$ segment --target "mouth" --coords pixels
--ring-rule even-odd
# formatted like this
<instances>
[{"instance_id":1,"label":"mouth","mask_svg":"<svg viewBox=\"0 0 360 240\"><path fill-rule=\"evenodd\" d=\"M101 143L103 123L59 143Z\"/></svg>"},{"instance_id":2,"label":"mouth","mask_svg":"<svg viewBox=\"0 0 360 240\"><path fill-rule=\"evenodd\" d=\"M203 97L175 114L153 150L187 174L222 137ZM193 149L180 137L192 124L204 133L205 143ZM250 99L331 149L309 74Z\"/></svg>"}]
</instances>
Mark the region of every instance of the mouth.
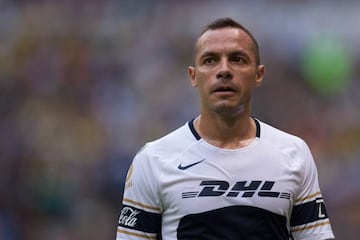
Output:
<instances>
[{"instance_id":1,"label":"mouth","mask_svg":"<svg viewBox=\"0 0 360 240\"><path fill-rule=\"evenodd\" d=\"M217 86L219 87L215 87L213 91L215 93L231 93L236 92L236 89L230 86Z\"/></svg>"}]
</instances>

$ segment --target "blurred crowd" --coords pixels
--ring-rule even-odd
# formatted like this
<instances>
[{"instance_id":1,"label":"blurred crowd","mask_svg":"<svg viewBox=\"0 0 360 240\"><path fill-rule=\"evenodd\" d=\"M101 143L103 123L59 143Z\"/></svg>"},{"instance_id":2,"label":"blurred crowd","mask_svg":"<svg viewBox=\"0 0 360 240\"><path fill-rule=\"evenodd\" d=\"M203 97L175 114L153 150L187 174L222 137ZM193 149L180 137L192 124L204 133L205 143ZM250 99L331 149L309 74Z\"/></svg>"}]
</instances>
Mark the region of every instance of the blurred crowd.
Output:
<instances>
[{"instance_id":1,"label":"blurred crowd","mask_svg":"<svg viewBox=\"0 0 360 240\"><path fill-rule=\"evenodd\" d=\"M229 16L241 22L253 32L260 45L261 58L266 67L264 85L255 92L253 103L253 116L280 128L304 138L311 148L318 167L320 182L337 239L351 239L360 234L360 113L360 32L357 28L360 22L359 1L291 1L187 1L61 0L0 0L0 240L71 240L114 239L120 208L124 179L132 158L145 142L155 139L180 126L185 122L197 116L199 107L196 90L191 88L187 73L187 66L192 64L193 44L202 27L215 18Z\"/></svg>"}]
</instances>

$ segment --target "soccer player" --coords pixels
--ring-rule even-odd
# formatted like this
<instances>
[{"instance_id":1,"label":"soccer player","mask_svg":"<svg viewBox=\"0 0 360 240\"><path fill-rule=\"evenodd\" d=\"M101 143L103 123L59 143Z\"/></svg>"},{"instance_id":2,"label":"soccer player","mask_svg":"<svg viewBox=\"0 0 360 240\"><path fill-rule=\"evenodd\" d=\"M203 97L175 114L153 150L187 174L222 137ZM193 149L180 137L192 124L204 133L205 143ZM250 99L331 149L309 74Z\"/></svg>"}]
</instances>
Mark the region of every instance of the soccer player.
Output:
<instances>
[{"instance_id":1,"label":"soccer player","mask_svg":"<svg viewBox=\"0 0 360 240\"><path fill-rule=\"evenodd\" d=\"M167 135L157 140L146 144L136 155L128 172L117 233L117 239L152 239L221 240L225 239L242 240L265 240L312 239L321 240L334 238L321 193L319 187L317 171L311 152L306 144L302 139L279 130L251 116L251 98L253 90L261 84L264 74L264 66L260 64L259 50L257 42L250 32L240 24L229 18L215 20L206 27L197 40L194 53L194 65L188 68L192 86L197 88L200 96L201 103L199 116Z\"/></svg>"}]
</instances>

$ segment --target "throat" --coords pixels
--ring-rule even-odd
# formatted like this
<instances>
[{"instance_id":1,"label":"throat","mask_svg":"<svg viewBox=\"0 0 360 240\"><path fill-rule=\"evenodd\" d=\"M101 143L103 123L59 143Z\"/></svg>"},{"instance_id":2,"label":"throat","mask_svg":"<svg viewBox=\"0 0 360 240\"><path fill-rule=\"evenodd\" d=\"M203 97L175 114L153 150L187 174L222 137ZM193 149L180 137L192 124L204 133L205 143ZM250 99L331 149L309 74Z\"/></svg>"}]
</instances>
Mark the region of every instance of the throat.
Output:
<instances>
[{"instance_id":1,"label":"throat","mask_svg":"<svg viewBox=\"0 0 360 240\"><path fill-rule=\"evenodd\" d=\"M236 149L245 147L251 144L255 140L256 136L256 126L255 121L251 118L244 119L231 124L225 123L222 121L214 121L214 119L208 123L206 120L207 119L200 116L194 121L194 126L199 134L204 140L210 144L220 148L229 149Z\"/></svg>"},{"instance_id":2,"label":"throat","mask_svg":"<svg viewBox=\"0 0 360 240\"><path fill-rule=\"evenodd\" d=\"M225 149L238 149L243 148L251 144L255 139L255 137L252 137L254 138L235 140L224 141L213 139L203 139L206 141L210 144L217 147Z\"/></svg>"}]
</instances>

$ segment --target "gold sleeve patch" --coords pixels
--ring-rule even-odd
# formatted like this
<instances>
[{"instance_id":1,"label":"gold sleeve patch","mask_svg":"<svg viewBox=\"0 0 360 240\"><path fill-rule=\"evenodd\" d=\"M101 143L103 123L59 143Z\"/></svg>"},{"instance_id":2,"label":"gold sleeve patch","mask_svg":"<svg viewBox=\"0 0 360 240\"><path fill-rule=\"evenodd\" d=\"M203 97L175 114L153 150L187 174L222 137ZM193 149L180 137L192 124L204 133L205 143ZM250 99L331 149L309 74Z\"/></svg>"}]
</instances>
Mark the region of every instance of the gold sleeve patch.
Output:
<instances>
[{"instance_id":1,"label":"gold sleeve patch","mask_svg":"<svg viewBox=\"0 0 360 240\"><path fill-rule=\"evenodd\" d=\"M125 184L125 189L127 189L131 187L132 185L132 179L131 179L133 172L133 164L131 164L127 173Z\"/></svg>"}]
</instances>

